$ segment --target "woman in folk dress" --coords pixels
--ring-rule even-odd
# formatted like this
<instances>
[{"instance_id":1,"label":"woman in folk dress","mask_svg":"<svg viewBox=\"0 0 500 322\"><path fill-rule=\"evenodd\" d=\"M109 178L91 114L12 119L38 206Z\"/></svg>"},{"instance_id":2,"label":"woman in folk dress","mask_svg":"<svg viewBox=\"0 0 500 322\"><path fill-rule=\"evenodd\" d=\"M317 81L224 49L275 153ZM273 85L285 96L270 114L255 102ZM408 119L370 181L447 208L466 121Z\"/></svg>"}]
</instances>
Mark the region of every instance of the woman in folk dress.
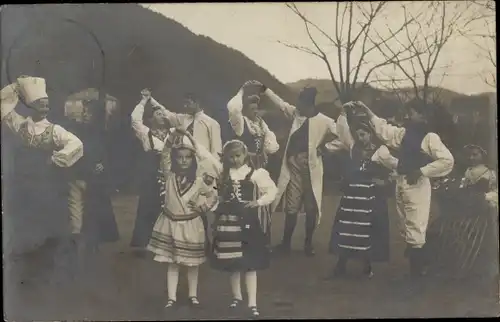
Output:
<instances>
[{"instance_id":1,"label":"woman in folk dress","mask_svg":"<svg viewBox=\"0 0 500 322\"><path fill-rule=\"evenodd\" d=\"M469 145L464 149L469 161L468 167L461 177L456 179L452 178L435 191L440 206L441 214L429 227L429 243L427 249L431 256L429 264L430 272L437 274L441 273L455 278L474 277L496 277L498 273L498 196L497 177L495 172L486 166L487 153L484 149L476 145Z\"/></svg>"},{"instance_id":2,"label":"woman in folk dress","mask_svg":"<svg viewBox=\"0 0 500 322\"><path fill-rule=\"evenodd\" d=\"M250 166L248 151L244 143L237 140L226 142L223 148L223 169L218 188L221 202L216 212L215 228L213 242L212 265L215 269L231 273L230 278L233 300L229 308L238 308L242 302L241 285L241 275L244 274L248 296L248 306L251 317L259 317L257 306L257 271L266 269L270 266L269 242L264 233L259 216L259 208L269 205L274 201L277 193L277 187L265 169L256 169Z\"/></svg>"},{"instance_id":3,"label":"woman in folk dress","mask_svg":"<svg viewBox=\"0 0 500 322\"><path fill-rule=\"evenodd\" d=\"M389 259L389 224L387 199L390 190L389 173L395 158L391 156L386 146L377 144L375 136L369 125L358 122L352 122L348 125L346 116L342 114L337 121L337 129L341 140L350 151L351 161L345 174L344 194L341 200L332 229L330 244L330 252L338 256L338 261L328 278L334 278L346 274L346 266L349 259L361 259L364 264L364 273L369 277L373 276L372 261L383 262Z\"/></svg>"},{"instance_id":4,"label":"woman in folk dress","mask_svg":"<svg viewBox=\"0 0 500 322\"><path fill-rule=\"evenodd\" d=\"M148 245L152 230L161 208L162 199L160 195L161 184L160 181L162 175L160 171L160 165L161 153L164 147L164 142L167 136L170 127L162 107L158 107L146 106L150 99L150 92L144 89L142 93L142 99L132 112L131 119L132 127L136 136L140 141L144 153L140 159L141 174L140 191L139 200L133 234L131 242L132 247L144 248ZM143 119L147 120L148 125L144 124Z\"/></svg>"},{"instance_id":5,"label":"woman in folk dress","mask_svg":"<svg viewBox=\"0 0 500 322\"><path fill-rule=\"evenodd\" d=\"M349 102L343 106L349 109L357 108L368 116L369 123L379 139L389 148L397 150L397 156L396 203L399 216L403 227L402 232L407 244L407 253L409 260L411 277L422 277L425 273L425 254L423 250L426 240L426 234L430 214L431 196L431 186L430 179L444 177L452 171L454 164L454 157L441 139L440 135L446 135L443 119L435 118L440 107L430 105L417 99L408 103L409 114L410 118L408 123L404 128L388 124L386 120L380 118L361 102Z\"/></svg>"},{"instance_id":6,"label":"woman in folk dress","mask_svg":"<svg viewBox=\"0 0 500 322\"><path fill-rule=\"evenodd\" d=\"M2 197L5 215L5 232L8 238L5 253L17 253L27 260L30 252L40 253L48 259L53 259L54 264L64 266L62 271L54 270L54 277L58 279L63 276L71 278L75 268L77 251L76 247L77 235L72 233L80 226L71 218L68 205L68 185L65 171L83 156L83 145L80 139L60 126L49 122L46 117L50 110L46 87L45 79L25 76L18 78L17 82L6 87L1 92L1 122L14 133L18 141L14 148L12 167L4 169L4 189ZM25 118L14 110L21 100L30 108L31 116ZM50 240L56 240L57 249L55 254L45 254L43 245Z\"/></svg>"},{"instance_id":7,"label":"woman in folk dress","mask_svg":"<svg viewBox=\"0 0 500 322\"><path fill-rule=\"evenodd\" d=\"M268 155L276 153L280 148L275 135L269 128L258 112L260 100L260 95L265 88L260 83L248 81L244 84L235 97L230 100L227 106L229 114L229 121L234 133L235 139L241 140L247 147L253 167L257 169L262 168L266 168L268 161ZM270 206L260 207L259 218L263 225L264 233L271 242L271 213Z\"/></svg>"},{"instance_id":8,"label":"woman in folk dress","mask_svg":"<svg viewBox=\"0 0 500 322\"><path fill-rule=\"evenodd\" d=\"M154 261L168 263L167 279L168 295L168 300L165 308L173 308L177 302L177 290L180 266L187 267L187 273L190 305L196 306L200 304L197 296L198 268L206 259L206 238L205 228L202 217L217 204L217 196L213 183L217 177L217 164L208 162L213 156L201 146L196 143L191 135L184 131L178 130L169 135L162 154L163 188L164 201L161 212L154 226L152 236L147 249L154 253Z\"/></svg>"}]
</instances>

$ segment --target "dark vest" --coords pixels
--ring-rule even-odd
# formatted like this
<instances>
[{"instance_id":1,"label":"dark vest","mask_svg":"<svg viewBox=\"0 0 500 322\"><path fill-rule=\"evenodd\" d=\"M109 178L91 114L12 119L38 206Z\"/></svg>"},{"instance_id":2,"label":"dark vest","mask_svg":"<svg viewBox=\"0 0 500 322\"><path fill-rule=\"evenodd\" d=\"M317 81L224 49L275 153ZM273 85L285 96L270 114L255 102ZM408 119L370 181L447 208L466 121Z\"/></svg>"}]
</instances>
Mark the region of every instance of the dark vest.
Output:
<instances>
[{"instance_id":1,"label":"dark vest","mask_svg":"<svg viewBox=\"0 0 500 322\"><path fill-rule=\"evenodd\" d=\"M300 153L308 152L309 140L309 118L304 121L304 122L299 129L294 132L291 136L289 142L287 150L287 156L294 156Z\"/></svg>"},{"instance_id":2,"label":"dark vest","mask_svg":"<svg viewBox=\"0 0 500 322\"><path fill-rule=\"evenodd\" d=\"M399 159L397 170L398 174L405 175L410 173L432 162L431 158L421 150L421 145L424 138L429 132L427 126L419 125L411 125L406 127L406 131L401 144L398 155Z\"/></svg>"}]
</instances>

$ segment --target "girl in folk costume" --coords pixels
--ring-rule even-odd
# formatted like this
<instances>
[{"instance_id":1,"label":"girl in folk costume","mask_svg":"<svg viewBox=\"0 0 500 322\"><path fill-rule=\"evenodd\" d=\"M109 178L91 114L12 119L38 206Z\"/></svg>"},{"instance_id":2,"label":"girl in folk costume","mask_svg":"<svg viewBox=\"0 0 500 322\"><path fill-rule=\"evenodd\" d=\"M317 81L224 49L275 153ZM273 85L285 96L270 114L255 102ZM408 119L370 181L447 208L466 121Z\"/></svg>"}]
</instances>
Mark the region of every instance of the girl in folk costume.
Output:
<instances>
[{"instance_id":1,"label":"girl in folk costume","mask_svg":"<svg viewBox=\"0 0 500 322\"><path fill-rule=\"evenodd\" d=\"M315 107L315 98L318 91L314 88L304 88L299 95L299 103L297 107L291 105L285 102L269 89L264 89L264 94L276 105L282 110L286 117L293 121L286 147L278 181L278 195L271 208L275 211L279 203L283 200L286 216L283 240L278 250L289 253L291 249L291 240L297 221L298 213L304 205L306 216L306 236L304 244L304 250L307 256L315 255L312 242L314 230L320 222L323 186L323 163L322 156L325 147L325 143L336 138L336 125L334 120L317 111Z\"/></svg>"},{"instance_id":2,"label":"girl in folk costume","mask_svg":"<svg viewBox=\"0 0 500 322\"><path fill-rule=\"evenodd\" d=\"M196 142L190 134L183 131L178 130L171 133L166 141L162 155L162 171L164 176L163 187L164 202L161 209L161 213L154 226L152 236L147 248L155 254L154 259L155 261L168 263L167 279L168 297L166 308L172 308L177 302L177 290L180 266L187 266L187 273L190 305L196 306L200 304L197 296L198 274L198 268L206 259L206 233L202 217L217 205L217 194L213 186L214 181L218 176L219 166L212 155Z\"/></svg>"},{"instance_id":3,"label":"girl in folk costume","mask_svg":"<svg viewBox=\"0 0 500 322\"><path fill-rule=\"evenodd\" d=\"M140 192L135 225L131 242L131 247L138 247L142 248L146 247L149 241L153 227L161 209L162 198L160 195L162 173L160 171L160 166L161 154L164 148L164 144L169 130L169 123L165 116L164 111L161 107L156 107L146 106L150 99L150 92L147 90L142 90L142 99L132 112L131 119L132 127L136 136L140 141L144 152L140 160L141 172ZM144 125L143 119L150 124Z\"/></svg>"},{"instance_id":4,"label":"girl in folk costume","mask_svg":"<svg viewBox=\"0 0 500 322\"><path fill-rule=\"evenodd\" d=\"M54 263L64 265L74 265L76 251L75 236L71 235L78 223L71 222L68 204L68 186L63 169L70 167L83 156L83 144L77 137L60 126L53 124L46 119L49 109L45 79L25 76L18 78L17 82L6 87L1 92L1 121L16 135L19 144L14 147L12 168L4 170L4 193L3 198L6 217L7 235L12 243L7 242L7 247L16 252L26 253L40 246L50 239L58 240L58 247ZM31 109L32 115L26 118L18 114L15 109L21 99ZM71 271L65 270L61 272L55 271L55 277Z\"/></svg>"},{"instance_id":5,"label":"girl in folk costume","mask_svg":"<svg viewBox=\"0 0 500 322\"><path fill-rule=\"evenodd\" d=\"M348 123L345 115L341 114L337 121L337 128L339 136L345 147L350 150L351 161L345 174L344 191L333 225L330 242L330 252L338 256L338 261L329 278L341 276L346 273L346 266L349 259L354 258L361 259L364 263L364 274L372 278L373 274L371 263L375 261L387 261L389 257L389 224L387 198L390 191L389 173L395 161L386 146L378 144L375 136L367 123L353 122Z\"/></svg>"},{"instance_id":6,"label":"girl in folk costume","mask_svg":"<svg viewBox=\"0 0 500 322\"><path fill-rule=\"evenodd\" d=\"M259 213L260 209L272 203L277 193L277 188L265 169L255 169L250 164L246 145L242 141L234 140L226 143L223 148L223 169L218 189L220 201L216 214L215 227L213 242L212 265L215 269L231 273L230 280L233 298L230 308L238 308L242 302L241 285L241 275L244 274L248 296L248 306L252 317L259 317L257 306L257 271L267 269L270 264L269 244L259 219Z\"/></svg>"},{"instance_id":7,"label":"girl in folk costume","mask_svg":"<svg viewBox=\"0 0 500 322\"><path fill-rule=\"evenodd\" d=\"M257 168L265 168L268 160L268 155L276 153L279 149L279 145L274 134L259 114L260 95L262 90L264 90L263 86L259 83L254 81L245 83L234 98L230 100L227 106L229 114L229 121L232 128L237 139L241 140L246 145L253 164ZM253 90L255 86L260 86L261 90Z\"/></svg>"},{"instance_id":8,"label":"girl in folk costume","mask_svg":"<svg viewBox=\"0 0 500 322\"><path fill-rule=\"evenodd\" d=\"M247 147L248 151L253 167L257 169L266 167L268 160L268 155L276 153L279 149L279 145L274 134L269 128L265 121L260 117L258 112L261 92L265 88L259 83L254 81L245 83L239 91L237 95L230 100L228 104L229 120L231 126L237 139L241 140ZM263 224L264 231L270 243L271 241L271 211L270 206L260 207L260 219Z\"/></svg>"},{"instance_id":9,"label":"girl in folk costume","mask_svg":"<svg viewBox=\"0 0 500 322\"><path fill-rule=\"evenodd\" d=\"M426 247L431 255L430 271L436 273L442 273L458 278L480 276L489 278L498 276L498 191L496 174L486 166L487 153L484 149L476 145L469 145L464 148L469 160L467 170L457 179L452 178L435 190L440 206L440 216L429 226L429 241Z\"/></svg>"},{"instance_id":10,"label":"girl in folk costume","mask_svg":"<svg viewBox=\"0 0 500 322\"><path fill-rule=\"evenodd\" d=\"M389 125L385 120L378 117L365 105L361 102L352 102L345 105L346 108L358 108L367 114L371 125L380 140L390 148L396 149L398 156L396 186L396 196L397 210L404 227L403 234L407 244L407 252L410 262L410 272L412 277L422 276L425 271L425 257L422 249L426 241L426 232L430 214L431 194L431 187L430 178L444 177L452 171L454 164L454 159L447 147L443 144L439 135L433 131L440 129L431 127L432 116L428 112L435 108L417 100L409 102L409 124L405 127Z\"/></svg>"}]
</instances>

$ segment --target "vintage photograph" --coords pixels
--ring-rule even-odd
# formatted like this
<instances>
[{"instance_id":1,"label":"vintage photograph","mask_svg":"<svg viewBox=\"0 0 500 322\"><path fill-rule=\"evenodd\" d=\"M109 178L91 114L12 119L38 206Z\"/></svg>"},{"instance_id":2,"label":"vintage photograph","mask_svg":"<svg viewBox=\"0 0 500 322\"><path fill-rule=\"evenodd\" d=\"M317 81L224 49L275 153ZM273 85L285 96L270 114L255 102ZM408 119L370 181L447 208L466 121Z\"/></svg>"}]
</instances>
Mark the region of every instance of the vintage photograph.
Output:
<instances>
[{"instance_id":1,"label":"vintage photograph","mask_svg":"<svg viewBox=\"0 0 500 322\"><path fill-rule=\"evenodd\" d=\"M495 1L457 1L359 1L323 2L10 4L1 6L1 171L4 321L163 321L188 320L432 318L500 317L500 299Z\"/></svg>"}]
</instances>

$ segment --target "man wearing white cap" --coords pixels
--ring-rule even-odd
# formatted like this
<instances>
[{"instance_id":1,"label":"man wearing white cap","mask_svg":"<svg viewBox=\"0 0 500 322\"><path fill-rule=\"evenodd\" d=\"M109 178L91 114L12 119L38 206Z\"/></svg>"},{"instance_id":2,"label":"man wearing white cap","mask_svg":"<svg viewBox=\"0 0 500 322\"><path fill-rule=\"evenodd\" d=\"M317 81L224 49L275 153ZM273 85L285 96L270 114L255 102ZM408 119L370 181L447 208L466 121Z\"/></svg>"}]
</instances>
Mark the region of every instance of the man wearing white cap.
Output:
<instances>
[{"instance_id":1,"label":"man wearing white cap","mask_svg":"<svg viewBox=\"0 0 500 322\"><path fill-rule=\"evenodd\" d=\"M7 233L10 240L13 252L25 253L32 249L36 249L50 239L58 240L58 256L68 251L68 247L72 247L73 243L68 234L75 228L70 226L70 222L75 226L80 226L80 218L70 220L67 195L68 184L64 179L64 173L62 169L70 167L83 156L83 144L77 137L60 126L51 123L46 118L49 111L49 102L46 90L45 80L41 78L22 76L14 83L1 90L1 122L14 133L17 140L13 154L14 161L11 169L5 169L6 175L4 197L5 217L10 229ZM20 100L31 110L31 116L25 118L17 113L15 109ZM69 258L55 257L56 264L65 264Z\"/></svg>"}]
</instances>

